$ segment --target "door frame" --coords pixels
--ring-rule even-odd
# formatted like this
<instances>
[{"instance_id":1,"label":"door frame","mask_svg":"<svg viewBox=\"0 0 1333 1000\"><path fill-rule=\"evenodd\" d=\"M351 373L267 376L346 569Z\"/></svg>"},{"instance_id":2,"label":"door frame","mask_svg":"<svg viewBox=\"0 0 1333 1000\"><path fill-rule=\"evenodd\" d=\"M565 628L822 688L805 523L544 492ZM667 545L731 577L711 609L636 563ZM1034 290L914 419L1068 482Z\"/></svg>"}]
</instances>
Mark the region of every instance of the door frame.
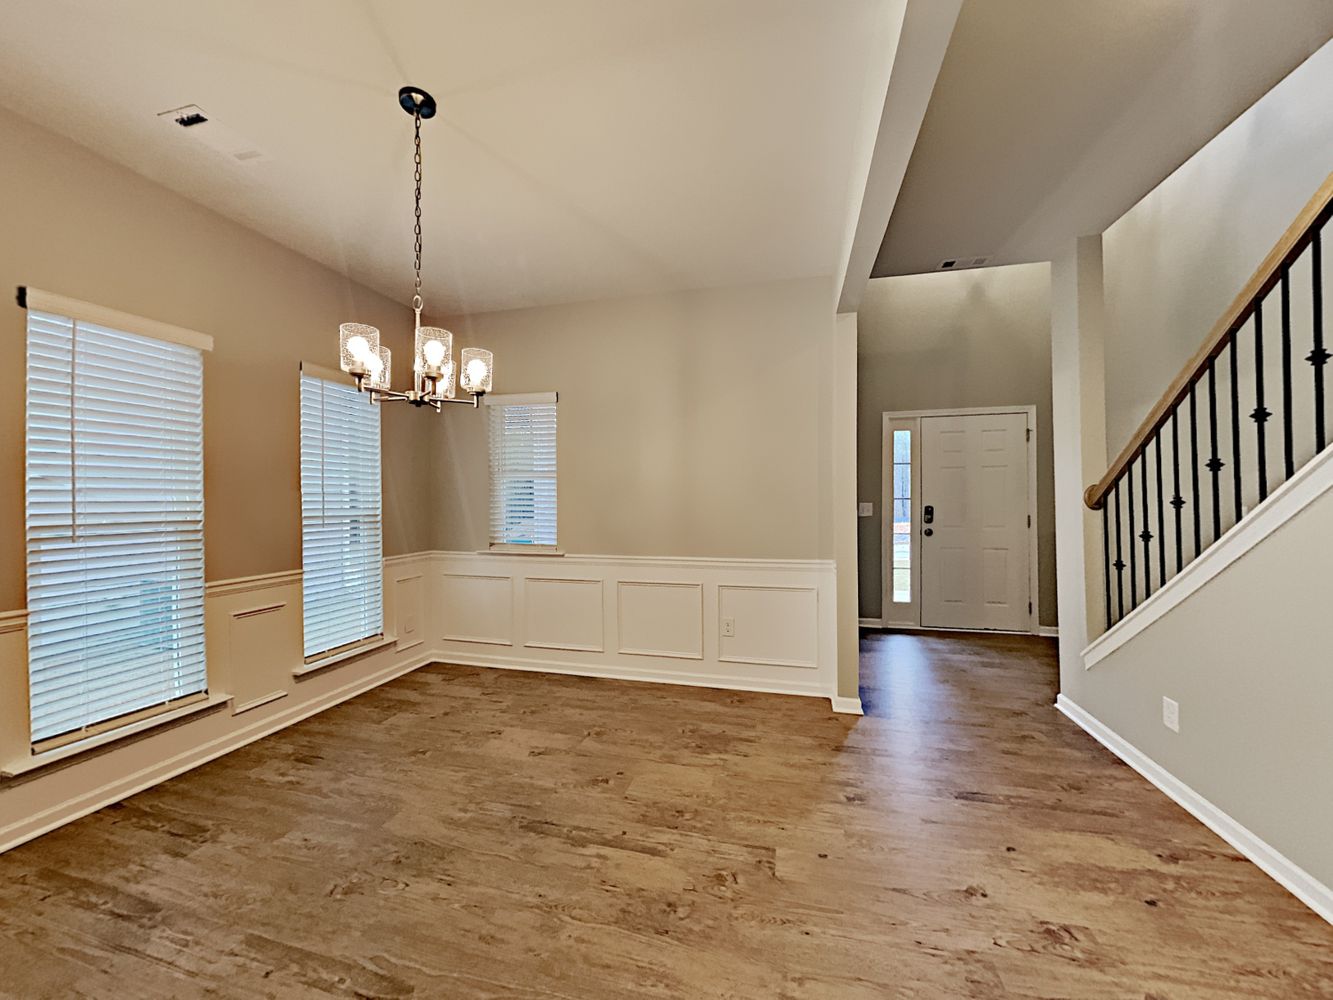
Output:
<instances>
[{"instance_id":1,"label":"door frame","mask_svg":"<svg viewBox=\"0 0 1333 1000\"><path fill-rule=\"evenodd\" d=\"M881 627L951 631L921 624L920 582L921 563L920 522L921 493L920 486L921 418L1011 414L1025 414L1027 419L1027 428L1029 544L1029 581L1030 607L1027 634L1041 634L1038 544L1039 524L1037 505L1037 446L1038 434L1037 407L1032 405L890 411L882 412L880 516L881 540ZM909 606L892 602L892 431L895 424L909 424L912 431L911 503L912 509L911 557L912 601Z\"/></svg>"}]
</instances>

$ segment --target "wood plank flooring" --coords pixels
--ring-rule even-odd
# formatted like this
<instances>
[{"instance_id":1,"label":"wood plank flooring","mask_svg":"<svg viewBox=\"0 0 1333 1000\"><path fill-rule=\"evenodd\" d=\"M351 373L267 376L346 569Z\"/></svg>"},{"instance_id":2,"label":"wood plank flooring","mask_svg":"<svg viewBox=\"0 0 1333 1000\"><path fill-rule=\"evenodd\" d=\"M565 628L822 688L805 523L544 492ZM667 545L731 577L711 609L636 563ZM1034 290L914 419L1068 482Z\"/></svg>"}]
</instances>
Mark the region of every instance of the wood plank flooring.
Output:
<instances>
[{"instance_id":1,"label":"wood plank flooring","mask_svg":"<svg viewBox=\"0 0 1333 1000\"><path fill-rule=\"evenodd\" d=\"M25 998L436 997L464 1000L1023 998L1305 998L1333 996L1333 930L1054 711L1054 645L1045 639L871 635L862 646L864 720L832 715L824 701L443 666L429 667L0 857L0 996Z\"/></svg>"}]
</instances>

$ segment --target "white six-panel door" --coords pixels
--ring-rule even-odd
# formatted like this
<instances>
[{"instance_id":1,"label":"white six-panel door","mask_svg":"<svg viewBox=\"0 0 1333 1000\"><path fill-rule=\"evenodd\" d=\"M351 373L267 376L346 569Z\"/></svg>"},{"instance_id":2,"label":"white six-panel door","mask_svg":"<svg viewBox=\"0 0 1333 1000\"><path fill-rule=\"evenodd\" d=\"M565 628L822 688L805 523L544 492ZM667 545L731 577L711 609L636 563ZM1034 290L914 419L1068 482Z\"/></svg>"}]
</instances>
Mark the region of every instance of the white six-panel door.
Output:
<instances>
[{"instance_id":1,"label":"white six-panel door","mask_svg":"<svg viewBox=\"0 0 1333 1000\"><path fill-rule=\"evenodd\" d=\"M921 625L934 627L1026 631L1029 626L1029 531L1027 415L1022 412L930 417L921 418L920 518L917 527L921 567ZM928 524L926 507L934 508Z\"/></svg>"}]
</instances>

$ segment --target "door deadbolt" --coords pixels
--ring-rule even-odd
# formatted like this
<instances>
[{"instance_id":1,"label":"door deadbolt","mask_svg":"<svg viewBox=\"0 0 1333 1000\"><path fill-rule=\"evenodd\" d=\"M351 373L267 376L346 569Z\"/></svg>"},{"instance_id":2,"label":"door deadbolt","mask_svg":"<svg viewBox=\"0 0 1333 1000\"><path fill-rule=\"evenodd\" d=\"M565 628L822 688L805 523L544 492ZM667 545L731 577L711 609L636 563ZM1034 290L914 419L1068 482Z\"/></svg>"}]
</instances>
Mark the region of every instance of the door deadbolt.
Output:
<instances>
[{"instance_id":1,"label":"door deadbolt","mask_svg":"<svg viewBox=\"0 0 1333 1000\"><path fill-rule=\"evenodd\" d=\"M928 525L933 523L934 515L934 509L932 505L925 505L922 512L923 518L923 523Z\"/></svg>"}]
</instances>

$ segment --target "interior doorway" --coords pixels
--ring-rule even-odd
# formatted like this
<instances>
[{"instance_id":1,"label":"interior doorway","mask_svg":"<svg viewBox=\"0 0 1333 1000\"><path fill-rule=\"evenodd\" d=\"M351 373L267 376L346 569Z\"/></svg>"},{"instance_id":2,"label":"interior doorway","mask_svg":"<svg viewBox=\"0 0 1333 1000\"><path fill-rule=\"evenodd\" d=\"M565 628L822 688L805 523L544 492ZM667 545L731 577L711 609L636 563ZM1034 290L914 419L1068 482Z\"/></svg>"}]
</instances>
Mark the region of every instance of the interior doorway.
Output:
<instances>
[{"instance_id":1,"label":"interior doorway","mask_svg":"<svg viewBox=\"0 0 1333 1000\"><path fill-rule=\"evenodd\" d=\"M979 409L899 412L883 414L883 482L881 508L883 579L882 622L885 627L1022 632L1039 632L1036 488L1036 406L1016 406Z\"/></svg>"}]
</instances>

